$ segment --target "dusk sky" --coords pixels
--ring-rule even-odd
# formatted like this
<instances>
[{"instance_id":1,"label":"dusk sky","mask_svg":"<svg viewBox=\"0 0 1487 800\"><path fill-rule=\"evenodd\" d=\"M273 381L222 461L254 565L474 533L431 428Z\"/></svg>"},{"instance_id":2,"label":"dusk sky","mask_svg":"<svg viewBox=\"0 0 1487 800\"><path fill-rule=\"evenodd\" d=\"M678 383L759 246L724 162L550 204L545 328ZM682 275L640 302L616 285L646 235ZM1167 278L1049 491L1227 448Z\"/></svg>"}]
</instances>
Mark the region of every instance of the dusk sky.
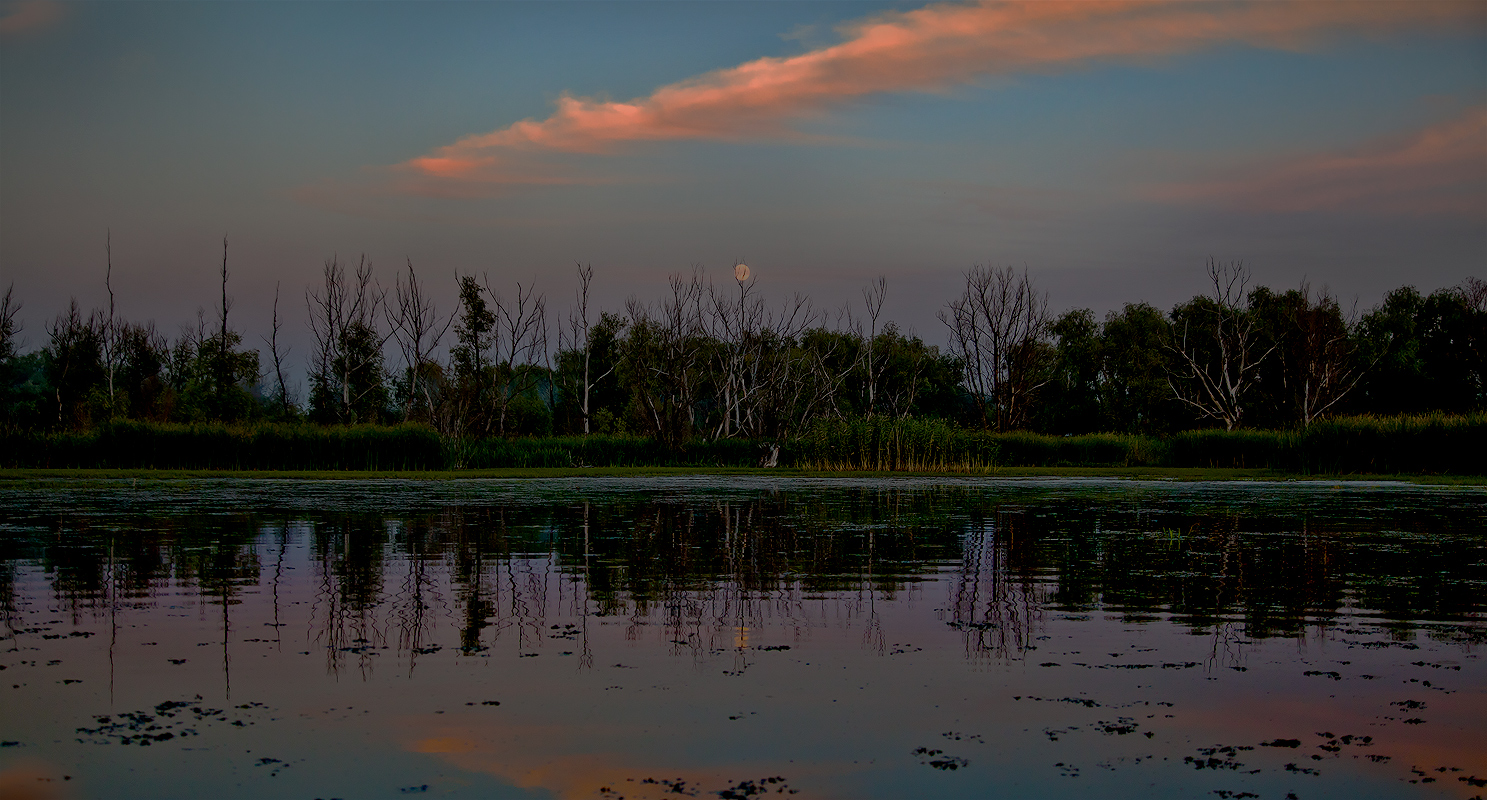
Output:
<instances>
[{"instance_id":1,"label":"dusk sky","mask_svg":"<svg viewBox=\"0 0 1487 800\"><path fill-rule=\"evenodd\" d=\"M1313 2L1120 2L941 4L826 2L200 2L0 3L0 286L14 281L30 350L45 344L45 324L75 296L86 306L103 304L104 240L111 229L119 313L170 332L214 304L222 235L229 236L235 322L253 344L266 331L275 282L281 283L292 341L303 343L304 294L328 256L370 257L387 283L409 258L451 311L455 273L486 273L497 287L536 281L555 313L567 310L575 262L593 263L599 305L617 310L628 296L659 297L668 274L700 264L719 281L743 258L772 299L798 290L835 309L879 273L889 277L888 314L938 344L946 339L935 315L973 264L1025 266L1055 311L1147 300L1165 309L1203 289L1205 259L1245 260L1261 283L1288 289L1307 279L1367 308L1403 282L1428 291L1487 273L1487 2Z\"/></svg>"}]
</instances>

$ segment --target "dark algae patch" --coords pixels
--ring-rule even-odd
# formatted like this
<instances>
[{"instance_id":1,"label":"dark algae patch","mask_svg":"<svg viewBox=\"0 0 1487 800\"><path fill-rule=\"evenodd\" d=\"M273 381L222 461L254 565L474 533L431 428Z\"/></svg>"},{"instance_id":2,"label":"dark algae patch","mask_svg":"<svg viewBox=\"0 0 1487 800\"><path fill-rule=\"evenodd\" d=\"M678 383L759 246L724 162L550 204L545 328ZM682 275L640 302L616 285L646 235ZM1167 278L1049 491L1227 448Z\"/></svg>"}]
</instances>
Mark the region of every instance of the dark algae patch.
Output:
<instances>
[{"instance_id":1,"label":"dark algae patch","mask_svg":"<svg viewBox=\"0 0 1487 800\"><path fill-rule=\"evenodd\" d=\"M0 788L18 779L76 789L77 797L451 797L674 798L847 797L867 799L1009 797L1403 798L1480 795L1486 780L1487 686L1487 489L1357 482L1225 483L952 477L884 479L742 474L504 480L36 480L0 488Z\"/></svg>"},{"instance_id":2,"label":"dark algae patch","mask_svg":"<svg viewBox=\"0 0 1487 800\"><path fill-rule=\"evenodd\" d=\"M258 724L266 710L262 703L245 703L229 708L214 708L201 702L198 695L193 701L164 701L150 709L97 716L93 727L83 726L76 729L78 743L134 745L144 746L201 735L202 729L216 725L226 725L240 728Z\"/></svg>"}]
</instances>

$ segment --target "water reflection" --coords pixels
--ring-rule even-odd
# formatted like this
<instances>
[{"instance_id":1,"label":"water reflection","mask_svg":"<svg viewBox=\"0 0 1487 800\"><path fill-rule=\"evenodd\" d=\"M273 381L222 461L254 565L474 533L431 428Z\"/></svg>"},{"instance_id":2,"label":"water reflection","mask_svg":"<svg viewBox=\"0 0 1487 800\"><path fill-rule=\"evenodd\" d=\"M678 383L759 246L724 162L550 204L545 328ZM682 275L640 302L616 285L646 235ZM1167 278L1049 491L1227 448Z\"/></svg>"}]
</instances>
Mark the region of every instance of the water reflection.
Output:
<instances>
[{"instance_id":1,"label":"water reflection","mask_svg":"<svg viewBox=\"0 0 1487 800\"><path fill-rule=\"evenodd\" d=\"M1295 508L1282 515L1222 501L1069 493L1040 504L994 492L942 488L911 491L855 489L710 499L621 492L599 503L586 499L456 505L416 514L334 512L286 514L272 509L245 509L229 514L142 514L100 506L35 520L17 508L0 541L0 588L9 634L14 636L23 569L38 566L54 602L78 623L86 613L117 623L118 613L153 609L162 591L193 590L200 613L218 618L223 671L230 676L233 609L247 590L272 594L274 640L280 642L279 595L286 580L313 584L308 634L332 674L368 675L385 651L406 658L409 675L423 656L449 645L470 656L509 642L520 655L562 642L578 651L580 667L593 667L588 620L623 617L630 641L646 626L659 626L676 652L746 651L751 631L764 626L798 636L819 626L860 628L864 649L886 650L877 604L922 597L924 582L944 580L948 593L930 599L944 623L962 633L967 659L1020 659L1049 615L1114 614L1132 624L1164 619L1213 636L1215 659L1232 662L1243 640L1303 635L1308 626L1326 628L1341 612L1374 614L1402 637L1432 621L1475 620L1483 612L1482 507L1473 497L1424 512L1388 496L1348 519L1330 518L1325 508ZM555 615L579 621L555 630L547 621ZM438 637L441 624L457 630L457 641Z\"/></svg>"},{"instance_id":2,"label":"water reflection","mask_svg":"<svg viewBox=\"0 0 1487 800\"><path fill-rule=\"evenodd\" d=\"M1392 794L1387 788L1487 786L1487 759L1468 743L1487 733L1481 640L1487 583L1487 491L1376 486L863 481L729 482L334 483L211 482L0 487L0 692L0 781L77 778L78 796L390 796L427 791L481 797L745 796L754 789L790 787L809 797L982 797L991 785L1013 796L1251 796Z\"/></svg>"}]
</instances>

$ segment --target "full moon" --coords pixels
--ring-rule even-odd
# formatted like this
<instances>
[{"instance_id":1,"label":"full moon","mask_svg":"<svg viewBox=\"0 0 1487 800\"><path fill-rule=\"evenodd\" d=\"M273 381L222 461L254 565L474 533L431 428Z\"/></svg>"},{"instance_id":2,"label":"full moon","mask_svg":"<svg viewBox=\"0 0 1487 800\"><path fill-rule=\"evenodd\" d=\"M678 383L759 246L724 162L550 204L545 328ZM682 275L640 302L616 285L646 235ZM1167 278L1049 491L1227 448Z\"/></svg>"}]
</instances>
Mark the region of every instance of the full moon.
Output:
<instances>
[{"instance_id":1,"label":"full moon","mask_svg":"<svg viewBox=\"0 0 1487 800\"><path fill-rule=\"evenodd\" d=\"M734 267L734 273L737 280L741 282L747 280L750 275L750 269L746 264L740 263Z\"/></svg>"}]
</instances>

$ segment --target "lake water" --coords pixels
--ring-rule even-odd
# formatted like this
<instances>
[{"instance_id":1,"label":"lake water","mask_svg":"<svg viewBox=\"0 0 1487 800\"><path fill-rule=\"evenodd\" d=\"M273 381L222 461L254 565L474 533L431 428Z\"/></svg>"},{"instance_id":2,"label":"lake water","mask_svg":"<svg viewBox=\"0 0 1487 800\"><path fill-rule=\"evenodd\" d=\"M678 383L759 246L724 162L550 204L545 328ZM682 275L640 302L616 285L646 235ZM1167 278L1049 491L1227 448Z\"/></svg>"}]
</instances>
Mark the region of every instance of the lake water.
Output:
<instances>
[{"instance_id":1,"label":"lake water","mask_svg":"<svg viewBox=\"0 0 1487 800\"><path fill-rule=\"evenodd\" d=\"M689 479L29 482L0 485L0 798L384 798L418 796L567 798L1262 797L1480 797L1487 789L1487 490L1350 483L1194 483L1050 480L810 480L722 477Z\"/></svg>"}]
</instances>

